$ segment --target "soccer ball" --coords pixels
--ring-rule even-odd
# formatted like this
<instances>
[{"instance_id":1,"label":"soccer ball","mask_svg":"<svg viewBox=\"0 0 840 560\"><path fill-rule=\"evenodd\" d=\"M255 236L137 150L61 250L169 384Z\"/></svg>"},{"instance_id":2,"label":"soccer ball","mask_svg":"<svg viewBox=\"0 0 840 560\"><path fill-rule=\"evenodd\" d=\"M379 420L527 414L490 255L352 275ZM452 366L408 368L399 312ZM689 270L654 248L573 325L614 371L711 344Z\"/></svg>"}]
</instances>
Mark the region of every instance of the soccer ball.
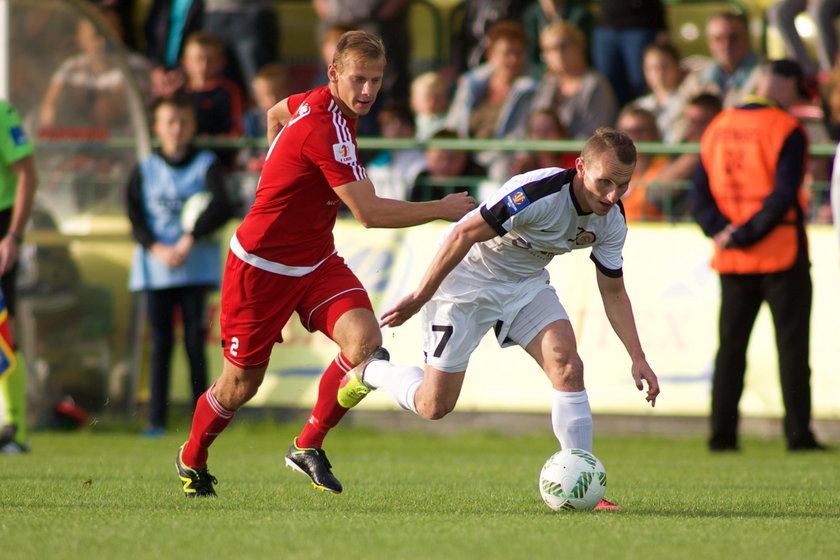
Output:
<instances>
[{"instance_id":1,"label":"soccer ball","mask_svg":"<svg viewBox=\"0 0 840 560\"><path fill-rule=\"evenodd\" d=\"M548 458L541 470L538 483L541 496L547 505L554 510L591 510L600 502L605 494L607 479L603 465L594 455L585 450L572 448L560 451Z\"/></svg>"}]
</instances>

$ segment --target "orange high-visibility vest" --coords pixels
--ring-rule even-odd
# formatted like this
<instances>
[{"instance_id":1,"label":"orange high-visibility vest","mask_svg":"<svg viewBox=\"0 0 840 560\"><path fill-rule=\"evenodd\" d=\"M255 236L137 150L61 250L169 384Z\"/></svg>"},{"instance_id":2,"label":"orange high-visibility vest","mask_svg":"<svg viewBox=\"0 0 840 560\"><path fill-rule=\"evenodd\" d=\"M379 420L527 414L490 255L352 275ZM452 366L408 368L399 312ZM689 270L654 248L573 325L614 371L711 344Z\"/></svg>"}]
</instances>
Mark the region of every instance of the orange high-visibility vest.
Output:
<instances>
[{"instance_id":1,"label":"orange high-visibility vest","mask_svg":"<svg viewBox=\"0 0 840 560\"><path fill-rule=\"evenodd\" d=\"M710 189L720 211L734 226L740 226L760 210L765 199L774 189L777 162L783 143L793 130L802 127L796 118L775 106L756 109L731 109L723 111L709 125L701 140L701 158L708 175ZM724 249L716 248L710 265L720 273L744 274L777 272L790 268L796 259L798 248L798 215L804 215L805 199L804 193L800 187L798 201L799 209L792 207L785 215L782 221L761 240L749 247Z\"/></svg>"}]
</instances>

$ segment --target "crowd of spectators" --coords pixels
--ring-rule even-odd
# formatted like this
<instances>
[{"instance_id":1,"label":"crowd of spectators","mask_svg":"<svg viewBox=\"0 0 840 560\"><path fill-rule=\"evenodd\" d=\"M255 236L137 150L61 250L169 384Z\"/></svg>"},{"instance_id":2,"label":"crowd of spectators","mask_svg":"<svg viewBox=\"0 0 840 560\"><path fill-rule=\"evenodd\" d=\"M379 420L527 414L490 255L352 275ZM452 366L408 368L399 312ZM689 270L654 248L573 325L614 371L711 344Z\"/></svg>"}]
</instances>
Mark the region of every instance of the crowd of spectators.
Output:
<instances>
[{"instance_id":1,"label":"crowd of spectators","mask_svg":"<svg viewBox=\"0 0 840 560\"><path fill-rule=\"evenodd\" d=\"M325 84L325 69L339 35L358 26L381 33L390 54L385 83L376 108L359 123L359 136L394 138L465 138L518 140L587 139L599 126L614 126L629 133L637 142L675 143L698 142L704 126L722 108L737 106L754 88L757 69L765 56L753 47L747 15L731 11L715 13L703 24L708 55L684 57L668 39L667 13L661 0L641 2L603 2L594 14L588 2L551 0L462 2L463 26L448 65L411 75L410 1L351 2L312 0L318 28L314 30L324 67L313 72L312 87ZM184 92L194 101L199 136L249 138L248 147L216 150L228 170L239 176L259 173L265 153L265 110L294 91L278 43L279 4L271 0L152 0L143 25L131 22L132 0L100 0L95 3L128 49L137 84L148 105L158 98ZM363 155L375 184L387 196L409 199L470 187L477 196L481 181L499 183L511 175L541 166L571 166L574 160L568 153L489 150L452 153L453 163L433 169L433 161L444 158L434 150L388 150ZM78 24L76 52L57 68L37 113L39 131L59 125L80 125L80 119L126 120L122 77L97 28L85 19ZM695 155L641 156L631 191L627 196L628 218L649 220L680 219L684 184L697 162ZM799 101L807 109L799 113L816 140L836 141L840 135L840 72L835 65L812 80L814 87ZM828 161L809 170L813 180L829 181ZM820 65L814 60L800 63L810 78ZM447 180L439 171L449 169L471 174ZM805 56L793 42L791 58ZM417 186L432 177L433 189ZM778 22L781 6L771 13Z\"/></svg>"}]
</instances>

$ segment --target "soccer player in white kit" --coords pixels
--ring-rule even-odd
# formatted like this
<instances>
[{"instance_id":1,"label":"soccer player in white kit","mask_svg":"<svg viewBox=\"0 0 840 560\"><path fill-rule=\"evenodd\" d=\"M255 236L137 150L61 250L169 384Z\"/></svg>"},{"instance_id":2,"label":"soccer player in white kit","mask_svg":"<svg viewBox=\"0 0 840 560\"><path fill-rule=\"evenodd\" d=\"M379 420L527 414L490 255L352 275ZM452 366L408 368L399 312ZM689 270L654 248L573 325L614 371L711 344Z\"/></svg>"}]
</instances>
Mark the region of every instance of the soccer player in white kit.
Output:
<instances>
[{"instance_id":1,"label":"soccer player in white kit","mask_svg":"<svg viewBox=\"0 0 840 560\"><path fill-rule=\"evenodd\" d=\"M646 360L622 277L622 252L627 230L620 198L626 191L635 166L636 150L630 137L611 128L600 128L586 143L573 169L545 168L512 177L492 197L448 229L418 288L381 316L381 326L397 327L420 310L424 333L425 369L397 366L375 355L349 372L340 384L338 403L350 409L372 389L384 388L401 407L428 419L440 419L455 408L470 356L486 332L493 327L501 345L519 345L529 353L546 373L553 387L552 426L561 448L592 450L592 418L572 325L550 282L545 266L556 256L578 249L591 249L598 285L608 319L632 360L631 375L640 392L647 383L646 399L653 406L660 391L656 376ZM595 509L614 509L618 507L605 500Z\"/></svg>"}]
</instances>

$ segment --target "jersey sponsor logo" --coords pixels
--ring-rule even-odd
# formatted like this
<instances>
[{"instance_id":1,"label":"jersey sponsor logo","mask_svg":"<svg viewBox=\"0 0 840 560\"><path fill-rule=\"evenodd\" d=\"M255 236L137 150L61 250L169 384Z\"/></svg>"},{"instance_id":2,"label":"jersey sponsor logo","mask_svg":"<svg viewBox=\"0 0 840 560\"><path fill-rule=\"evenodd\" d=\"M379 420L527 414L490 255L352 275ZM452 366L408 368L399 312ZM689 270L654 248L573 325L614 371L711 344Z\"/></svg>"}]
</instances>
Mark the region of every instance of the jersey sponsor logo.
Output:
<instances>
[{"instance_id":1,"label":"jersey sponsor logo","mask_svg":"<svg viewBox=\"0 0 840 560\"><path fill-rule=\"evenodd\" d=\"M516 214L530 204L530 201L524 192L523 188L521 187L514 190L505 197L504 201L509 210L511 215Z\"/></svg>"},{"instance_id":2,"label":"jersey sponsor logo","mask_svg":"<svg viewBox=\"0 0 840 560\"><path fill-rule=\"evenodd\" d=\"M530 255L546 262L547 263L551 261L554 256L554 253L534 249L531 242L519 236L516 236L510 240L511 245L520 249L526 250Z\"/></svg>"},{"instance_id":3,"label":"jersey sponsor logo","mask_svg":"<svg viewBox=\"0 0 840 560\"><path fill-rule=\"evenodd\" d=\"M351 142L341 142L333 145L335 160L340 163L349 164L356 161L355 145Z\"/></svg>"},{"instance_id":4,"label":"jersey sponsor logo","mask_svg":"<svg viewBox=\"0 0 840 560\"><path fill-rule=\"evenodd\" d=\"M25 132L22 127L18 125L11 128L10 132L14 145L17 147L27 144L28 140Z\"/></svg>"}]
</instances>

